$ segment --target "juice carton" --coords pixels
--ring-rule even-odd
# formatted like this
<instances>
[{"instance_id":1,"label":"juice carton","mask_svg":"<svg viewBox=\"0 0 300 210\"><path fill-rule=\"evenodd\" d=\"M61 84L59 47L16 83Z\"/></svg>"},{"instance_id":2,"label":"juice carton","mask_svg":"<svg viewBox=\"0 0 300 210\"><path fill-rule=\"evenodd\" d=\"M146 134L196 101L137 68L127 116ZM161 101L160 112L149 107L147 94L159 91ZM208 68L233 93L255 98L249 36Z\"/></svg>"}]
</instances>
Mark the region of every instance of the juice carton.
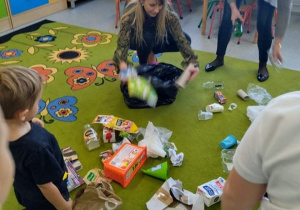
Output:
<instances>
[{"instance_id":1,"label":"juice carton","mask_svg":"<svg viewBox=\"0 0 300 210\"><path fill-rule=\"evenodd\" d=\"M199 186L198 185L197 192L197 193L203 195L204 201L207 207L208 207L220 201L223 193L223 189L226 181L224 178L220 177L219 178L212 180L206 183Z\"/></svg>"}]
</instances>

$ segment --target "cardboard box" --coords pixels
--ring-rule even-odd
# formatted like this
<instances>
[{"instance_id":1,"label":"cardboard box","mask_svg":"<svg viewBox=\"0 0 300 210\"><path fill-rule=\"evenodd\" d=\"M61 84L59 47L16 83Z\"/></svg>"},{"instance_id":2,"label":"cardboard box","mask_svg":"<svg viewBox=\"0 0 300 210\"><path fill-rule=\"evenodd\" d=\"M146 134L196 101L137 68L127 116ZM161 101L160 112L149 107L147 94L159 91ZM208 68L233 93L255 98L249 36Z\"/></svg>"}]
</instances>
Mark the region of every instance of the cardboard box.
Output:
<instances>
[{"instance_id":1,"label":"cardboard box","mask_svg":"<svg viewBox=\"0 0 300 210\"><path fill-rule=\"evenodd\" d=\"M197 192L197 193L203 195L204 201L207 207L208 207L220 201L223 193L223 189L226 181L224 178L220 177L218 178L210 181L206 183L199 186L198 185Z\"/></svg>"},{"instance_id":2,"label":"cardboard box","mask_svg":"<svg viewBox=\"0 0 300 210\"><path fill-rule=\"evenodd\" d=\"M124 143L120 148L111 158L104 162L104 172L105 176L119 183L124 187L126 187L130 182L134 176L142 166L146 160L147 156L147 154L146 147L142 147L132 144L128 143Z\"/></svg>"},{"instance_id":3,"label":"cardboard box","mask_svg":"<svg viewBox=\"0 0 300 210\"><path fill-rule=\"evenodd\" d=\"M103 142L105 143L109 143L116 142L116 139L115 130L111 129L113 128L104 127L103 125Z\"/></svg>"}]
</instances>

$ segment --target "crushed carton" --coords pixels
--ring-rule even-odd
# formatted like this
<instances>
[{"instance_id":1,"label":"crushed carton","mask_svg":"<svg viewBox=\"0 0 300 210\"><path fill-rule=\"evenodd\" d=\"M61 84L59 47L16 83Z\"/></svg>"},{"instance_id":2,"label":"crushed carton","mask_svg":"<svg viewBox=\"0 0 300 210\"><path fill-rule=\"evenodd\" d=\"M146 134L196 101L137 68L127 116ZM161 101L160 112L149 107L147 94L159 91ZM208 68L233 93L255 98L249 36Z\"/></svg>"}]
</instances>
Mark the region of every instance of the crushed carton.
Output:
<instances>
[{"instance_id":1,"label":"crushed carton","mask_svg":"<svg viewBox=\"0 0 300 210\"><path fill-rule=\"evenodd\" d=\"M134 176L142 166L146 160L147 156L147 151L146 147L142 147L129 143L124 143L117 151L112 157L104 162L104 172L105 176L119 183L124 187L126 187L130 182Z\"/></svg>"},{"instance_id":2,"label":"crushed carton","mask_svg":"<svg viewBox=\"0 0 300 210\"><path fill-rule=\"evenodd\" d=\"M114 130L123 131L129 133L138 133L139 128L137 126L134 122L111 115L99 115L97 116L96 116L92 123L98 123L103 124L103 126L114 129Z\"/></svg>"},{"instance_id":3,"label":"crushed carton","mask_svg":"<svg viewBox=\"0 0 300 210\"><path fill-rule=\"evenodd\" d=\"M195 194L188 191L184 189L183 188L182 182L179 180L175 180L170 177L170 178L166 180L163 184L146 204L148 210L162 210L169 209L192 210L204 210L204 205L203 196L199 194Z\"/></svg>"}]
</instances>

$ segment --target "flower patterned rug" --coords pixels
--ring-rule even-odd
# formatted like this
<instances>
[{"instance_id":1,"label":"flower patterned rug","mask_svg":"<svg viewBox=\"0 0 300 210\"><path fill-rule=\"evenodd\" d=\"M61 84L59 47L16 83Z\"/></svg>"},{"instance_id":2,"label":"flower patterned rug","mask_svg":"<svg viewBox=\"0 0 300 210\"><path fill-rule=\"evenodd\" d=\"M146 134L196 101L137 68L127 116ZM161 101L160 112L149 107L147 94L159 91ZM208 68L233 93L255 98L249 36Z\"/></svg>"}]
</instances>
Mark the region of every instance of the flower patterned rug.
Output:
<instances>
[{"instance_id":1,"label":"flower patterned rug","mask_svg":"<svg viewBox=\"0 0 300 210\"><path fill-rule=\"evenodd\" d=\"M195 51L199 58L200 64L200 75L184 89L180 90L174 103L170 105L147 109L130 109L125 105L120 88L119 76L111 60L116 47L117 35L67 24L45 20L41 22L4 36L0 38L0 66L19 65L31 68L43 76L44 86L42 99L39 104L40 108L37 116L45 122L45 128L55 135L61 148L70 147L76 151L83 166L79 173L83 178L90 169L104 167L99 158L100 152L111 149L111 144L101 142L101 147L90 152L85 148L83 140L83 130L84 124L91 123L98 114L112 115L133 121L139 127L145 128L150 120L156 126L167 128L173 132L170 141L175 143L178 152L184 152L184 159L181 167L173 167L170 160L166 158L148 158L142 168L146 169L168 160L168 171L171 178L181 180L185 189L195 193L198 185L219 177L227 178L228 174L222 171L220 155L221 149L220 142L230 133L240 140L250 124L247 114L247 106L258 105L252 100L244 101L236 96L236 91L243 88L246 92L249 83L257 84L263 87L274 97L284 93L300 89L300 72L286 69L277 74L270 65L270 79L262 84L256 81L257 63L226 57L226 65L214 72L210 73L203 72L204 65L213 59L215 55L210 53ZM123 203L120 209L146 209L146 203L164 182L146 175L139 171L126 188L122 188L118 183L112 182L115 193L122 199ZM199 121L197 115L199 110L205 110L206 105L217 102L213 95L215 90L205 90L201 85L208 81L224 81L226 87L222 91L227 99L224 112L213 115L213 119L208 121ZM170 63L179 67L182 60L180 53L165 53L156 55L159 62ZM4 210L23 209L17 202L12 191L4 206ZM129 51L127 58L137 66L138 58L135 51ZM92 124L98 133L102 140L102 127L98 124ZM228 111L228 105L234 101L238 106L236 110ZM220 209L220 204L215 204L207 209ZM70 192L73 199L77 190Z\"/></svg>"}]
</instances>

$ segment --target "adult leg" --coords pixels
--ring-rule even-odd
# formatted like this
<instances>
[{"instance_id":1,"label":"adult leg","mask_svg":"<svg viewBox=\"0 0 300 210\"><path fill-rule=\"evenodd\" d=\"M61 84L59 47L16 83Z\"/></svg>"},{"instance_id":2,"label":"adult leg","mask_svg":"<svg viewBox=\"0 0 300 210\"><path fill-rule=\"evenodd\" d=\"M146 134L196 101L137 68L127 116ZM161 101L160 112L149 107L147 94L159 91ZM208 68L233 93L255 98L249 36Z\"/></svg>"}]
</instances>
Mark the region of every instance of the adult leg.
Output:
<instances>
[{"instance_id":1,"label":"adult leg","mask_svg":"<svg viewBox=\"0 0 300 210\"><path fill-rule=\"evenodd\" d=\"M168 30L167 38L164 42L163 44L158 43L157 45L156 42L153 48L153 51L156 55L157 53L172 52L178 52L179 50L179 49L176 42L175 41L171 33ZM182 40L182 41L186 41L187 40L191 45L191 39L189 35L187 33L183 32L184 36L185 36L186 40Z\"/></svg>"},{"instance_id":2,"label":"adult leg","mask_svg":"<svg viewBox=\"0 0 300 210\"><path fill-rule=\"evenodd\" d=\"M232 26L231 15L231 8L227 1L228 0L225 0L223 8L224 8L222 20L221 25L219 29L218 36L217 49L216 54L217 56L215 60L206 65L205 70L208 71L212 71L221 66L224 64L224 58L228 44L230 40L232 32L233 24ZM241 2L241 0L236 0L237 9L238 7L239 9Z\"/></svg>"},{"instance_id":3,"label":"adult leg","mask_svg":"<svg viewBox=\"0 0 300 210\"><path fill-rule=\"evenodd\" d=\"M132 39L130 39L130 49L138 51L137 52L137 54L139 59L139 63L142 64L147 64L147 62L150 52L152 52L152 50L154 46L155 40L155 32L151 33L147 31L145 31L143 32L143 36L144 40L141 45L136 42L135 35L135 30L133 30L132 29L131 34Z\"/></svg>"},{"instance_id":4,"label":"adult leg","mask_svg":"<svg viewBox=\"0 0 300 210\"><path fill-rule=\"evenodd\" d=\"M167 38L164 42L163 44L159 43L154 43L154 45L151 52L150 53L148 59L148 63L151 64L158 64L157 59L155 56L155 54L159 53L170 52L178 52L179 50L179 49L171 33L168 30ZM191 43L191 39L189 35L184 32L183 33L185 37L182 41L186 42L186 39L189 43L189 44Z\"/></svg>"},{"instance_id":5,"label":"adult leg","mask_svg":"<svg viewBox=\"0 0 300 210\"><path fill-rule=\"evenodd\" d=\"M259 67L257 77L258 80L262 82L268 79L269 75L267 67L268 56L268 52L271 46L272 42L272 34L271 29L272 25L272 21L275 8L268 3L267 3L263 0L259 0L258 3L258 10L257 23L258 39L259 61Z\"/></svg>"}]
</instances>

